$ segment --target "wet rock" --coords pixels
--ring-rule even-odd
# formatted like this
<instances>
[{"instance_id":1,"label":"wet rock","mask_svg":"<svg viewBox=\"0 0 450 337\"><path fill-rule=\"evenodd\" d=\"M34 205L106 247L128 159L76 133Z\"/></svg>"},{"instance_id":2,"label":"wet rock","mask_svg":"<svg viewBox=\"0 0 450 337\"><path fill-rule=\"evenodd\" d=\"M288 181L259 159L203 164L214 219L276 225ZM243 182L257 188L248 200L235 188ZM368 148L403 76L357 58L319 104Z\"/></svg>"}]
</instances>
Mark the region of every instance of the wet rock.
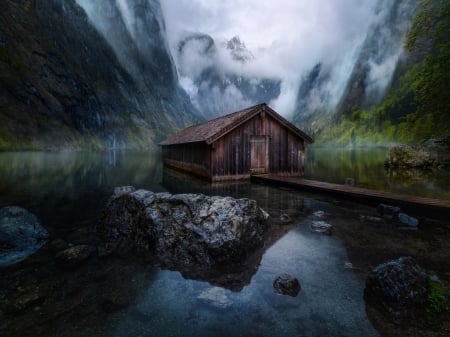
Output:
<instances>
[{"instance_id":1,"label":"wet rock","mask_svg":"<svg viewBox=\"0 0 450 337\"><path fill-rule=\"evenodd\" d=\"M115 187L114 190L113 197L118 197L124 194L127 194L135 191L136 190L134 186L118 186L120 187Z\"/></svg>"},{"instance_id":2,"label":"wet rock","mask_svg":"<svg viewBox=\"0 0 450 337\"><path fill-rule=\"evenodd\" d=\"M312 214L316 217L318 218L322 218L327 214L324 211L320 210L316 211Z\"/></svg>"},{"instance_id":3,"label":"wet rock","mask_svg":"<svg viewBox=\"0 0 450 337\"><path fill-rule=\"evenodd\" d=\"M280 222L283 224L288 224L292 222L292 221L291 217L287 214L281 214L280 217Z\"/></svg>"},{"instance_id":4,"label":"wet rock","mask_svg":"<svg viewBox=\"0 0 450 337\"><path fill-rule=\"evenodd\" d=\"M166 266L176 269L183 269L197 266L203 268L240 262L254 249L262 245L264 238L264 234L268 226L268 214L260 208L254 200L215 196L211 197L200 194L183 194L173 195L169 193L155 193L144 190L138 190L133 192L113 196L110 200L96 229L103 246L109 250L121 254L126 254L134 251L155 253L161 262Z\"/></svg>"},{"instance_id":5,"label":"wet rock","mask_svg":"<svg viewBox=\"0 0 450 337\"><path fill-rule=\"evenodd\" d=\"M49 250L54 253L57 253L67 248L68 247L68 243L64 240L60 238L56 238L58 239L53 239L53 240L49 242L48 247Z\"/></svg>"},{"instance_id":6,"label":"wet rock","mask_svg":"<svg viewBox=\"0 0 450 337\"><path fill-rule=\"evenodd\" d=\"M427 300L429 277L425 271L410 257L402 257L397 260L387 262L380 265L373 269L369 274L366 280L364 295L367 302L378 307L382 312L396 320L416 317L419 311L425 307Z\"/></svg>"},{"instance_id":7,"label":"wet rock","mask_svg":"<svg viewBox=\"0 0 450 337\"><path fill-rule=\"evenodd\" d=\"M0 266L4 266L16 263L24 259L35 252L44 245L48 238L48 232L43 228L35 215L20 207L12 206L0 208Z\"/></svg>"},{"instance_id":8,"label":"wet rock","mask_svg":"<svg viewBox=\"0 0 450 337\"><path fill-rule=\"evenodd\" d=\"M398 215L401 211L400 207L393 206L384 204L379 204L377 208L378 213L385 219L394 220L398 218Z\"/></svg>"},{"instance_id":9,"label":"wet rock","mask_svg":"<svg viewBox=\"0 0 450 337\"><path fill-rule=\"evenodd\" d=\"M33 286L28 289L25 289L18 294L15 298L8 301L7 300L3 309L6 314L16 314L23 311L36 306L40 304L44 301L46 297L46 293L42 288Z\"/></svg>"},{"instance_id":10,"label":"wet rock","mask_svg":"<svg viewBox=\"0 0 450 337\"><path fill-rule=\"evenodd\" d=\"M57 263L60 267L67 268L74 268L79 266L85 262L95 251L95 247L88 245L77 245L68 248L56 254L55 258Z\"/></svg>"},{"instance_id":11,"label":"wet rock","mask_svg":"<svg viewBox=\"0 0 450 337\"><path fill-rule=\"evenodd\" d=\"M345 178L344 183L344 185L353 186L355 186L355 179L351 178Z\"/></svg>"},{"instance_id":12,"label":"wet rock","mask_svg":"<svg viewBox=\"0 0 450 337\"><path fill-rule=\"evenodd\" d=\"M276 292L283 295L288 295L293 297L297 296L301 289L300 283L299 283L298 279L288 274L284 273L283 273L275 279L273 285L275 292Z\"/></svg>"},{"instance_id":13,"label":"wet rock","mask_svg":"<svg viewBox=\"0 0 450 337\"><path fill-rule=\"evenodd\" d=\"M359 219L362 223L377 224L381 224L385 223L384 219L380 217L371 216L367 215L361 215L360 214Z\"/></svg>"},{"instance_id":14,"label":"wet rock","mask_svg":"<svg viewBox=\"0 0 450 337\"><path fill-rule=\"evenodd\" d=\"M399 222L403 225L406 226L416 228L418 227L419 223L418 219L415 218L404 213L399 213L397 217L398 221Z\"/></svg>"},{"instance_id":15,"label":"wet rock","mask_svg":"<svg viewBox=\"0 0 450 337\"><path fill-rule=\"evenodd\" d=\"M198 297L198 299L207 304L220 309L225 309L229 307L233 304L233 301L228 298L226 294L226 290L222 288L218 287L214 287L207 289L200 293Z\"/></svg>"},{"instance_id":16,"label":"wet rock","mask_svg":"<svg viewBox=\"0 0 450 337\"><path fill-rule=\"evenodd\" d=\"M418 227L419 223L418 219L401 212L401 208L399 207L383 204L379 204L377 208L378 213L385 219L391 221L395 222L403 228L415 229ZM364 218L367 219L367 217Z\"/></svg>"},{"instance_id":17,"label":"wet rock","mask_svg":"<svg viewBox=\"0 0 450 337\"><path fill-rule=\"evenodd\" d=\"M331 235L332 233L333 227L331 224L327 223L324 221L313 221L311 225L311 229L316 232L322 233L327 235Z\"/></svg>"}]
</instances>

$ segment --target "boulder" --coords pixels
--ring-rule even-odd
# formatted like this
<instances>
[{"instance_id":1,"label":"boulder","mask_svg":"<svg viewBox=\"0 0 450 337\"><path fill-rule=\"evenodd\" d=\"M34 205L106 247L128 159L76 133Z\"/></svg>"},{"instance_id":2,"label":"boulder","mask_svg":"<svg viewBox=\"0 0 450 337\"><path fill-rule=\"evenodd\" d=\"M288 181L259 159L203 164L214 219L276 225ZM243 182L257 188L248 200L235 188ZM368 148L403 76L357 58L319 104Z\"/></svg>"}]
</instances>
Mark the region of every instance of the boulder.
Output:
<instances>
[{"instance_id":1,"label":"boulder","mask_svg":"<svg viewBox=\"0 0 450 337\"><path fill-rule=\"evenodd\" d=\"M20 207L12 206L0 208L0 266L4 266L16 263L24 259L35 252L45 244L48 238L48 232L43 228L35 215Z\"/></svg>"},{"instance_id":2,"label":"boulder","mask_svg":"<svg viewBox=\"0 0 450 337\"><path fill-rule=\"evenodd\" d=\"M283 273L275 279L273 285L275 292L284 295L288 295L293 297L297 296L301 289L300 283L299 283L298 279L288 274L284 273Z\"/></svg>"},{"instance_id":3,"label":"boulder","mask_svg":"<svg viewBox=\"0 0 450 337\"><path fill-rule=\"evenodd\" d=\"M269 215L259 207L255 200L215 196L211 197L200 194L183 194L173 195L169 193L156 193L145 190L138 190L125 193L120 192L111 197L96 228L97 233L105 249L122 255L134 252L143 253L154 253L165 266L179 270L185 270L193 267L206 268L240 262L254 249L262 245L264 240L264 234L268 226Z\"/></svg>"},{"instance_id":4,"label":"boulder","mask_svg":"<svg viewBox=\"0 0 450 337\"><path fill-rule=\"evenodd\" d=\"M60 267L67 268L74 268L79 266L85 262L96 250L95 247L88 245L77 245L65 249L56 254L55 258L57 263Z\"/></svg>"},{"instance_id":5,"label":"boulder","mask_svg":"<svg viewBox=\"0 0 450 337\"><path fill-rule=\"evenodd\" d=\"M403 144L398 144L390 147L388 151L387 156L385 160L385 166L390 167L398 167L419 168L423 168L430 167L436 164L435 162L436 160L435 155L425 148L416 146L411 146Z\"/></svg>"},{"instance_id":6,"label":"boulder","mask_svg":"<svg viewBox=\"0 0 450 337\"><path fill-rule=\"evenodd\" d=\"M395 320L400 320L417 317L426 305L428 293L429 277L425 271L410 257L401 257L401 258L381 264L372 270L367 277L365 286L364 295L367 302L377 307L389 317Z\"/></svg>"}]
</instances>

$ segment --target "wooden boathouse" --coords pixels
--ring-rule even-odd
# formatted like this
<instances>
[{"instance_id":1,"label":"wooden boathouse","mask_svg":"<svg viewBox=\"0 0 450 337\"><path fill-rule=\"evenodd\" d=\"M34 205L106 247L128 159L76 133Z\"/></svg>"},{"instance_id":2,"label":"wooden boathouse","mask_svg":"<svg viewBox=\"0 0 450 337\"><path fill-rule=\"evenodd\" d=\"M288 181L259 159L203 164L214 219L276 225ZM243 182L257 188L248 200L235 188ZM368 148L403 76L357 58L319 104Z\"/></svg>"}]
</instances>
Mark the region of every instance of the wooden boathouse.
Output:
<instances>
[{"instance_id":1,"label":"wooden boathouse","mask_svg":"<svg viewBox=\"0 0 450 337\"><path fill-rule=\"evenodd\" d=\"M313 142L312 138L296 127L264 103L262 103L203 123L186 128L161 143L164 163L166 165L202 176L212 181L247 179L256 174L274 174L288 176L303 176L304 170L304 156L306 144Z\"/></svg>"}]
</instances>

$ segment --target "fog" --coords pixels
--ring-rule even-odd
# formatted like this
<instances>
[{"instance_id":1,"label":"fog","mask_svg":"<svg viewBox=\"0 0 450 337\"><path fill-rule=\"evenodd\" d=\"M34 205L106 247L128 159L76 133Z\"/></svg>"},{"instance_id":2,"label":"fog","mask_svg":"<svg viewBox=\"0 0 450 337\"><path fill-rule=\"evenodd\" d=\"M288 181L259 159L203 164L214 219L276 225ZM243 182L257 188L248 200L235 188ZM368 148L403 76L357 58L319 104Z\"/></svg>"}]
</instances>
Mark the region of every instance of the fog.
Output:
<instances>
[{"instance_id":1,"label":"fog","mask_svg":"<svg viewBox=\"0 0 450 337\"><path fill-rule=\"evenodd\" d=\"M369 28L383 13L379 7L389 7L392 1L352 0L319 0L315 1L293 0L262 1L256 0L240 1L174 0L166 0L161 2L166 25L167 39L176 63L183 85L195 100L196 89L192 84L202 71L213 63L225 71L252 78L268 78L281 80L280 95L268 103L281 113L288 114L293 112L301 79L319 62L331 72L329 82L322 89L327 91L329 99L326 104L332 105L337 103L352 70L357 56ZM213 59L207 57L197 50L191 50L181 57L177 57L177 46L188 32L202 33L207 34L215 40L219 56ZM228 40L237 35L254 57L251 61L244 64L232 59L225 50L223 42ZM371 79L374 87L378 87L378 81L385 81L380 65L374 64L374 71Z\"/></svg>"},{"instance_id":2,"label":"fog","mask_svg":"<svg viewBox=\"0 0 450 337\"><path fill-rule=\"evenodd\" d=\"M151 60L151 49L164 44L169 51L176 68L180 86L184 88L198 109L213 110L212 114L220 114L246 107L261 98L283 115L290 116L298 106L300 85L316 65L320 63L321 75L325 80L311 90L302 100L308 107L304 113L318 109L328 111L338 104L366 41L375 26L386 21L392 8L399 4L409 5L407 0L270 0L224 1L202 0L112 0L99 4L86 0L76 0L86 11L91 21L106 37L126 69L139 73L129 61L131 57L127 51L128 39L123 37L125 32L116 30L111 21L114 10L121 14L115 17L123 22L128 36L147 59ZM402 44L397 40L387 43L392 32L388 29L379 29L372 50L365 61L369 69L366 93L380 98L389 84L398 61L403 52ZM149 24L143 21L157 19L161 35L159 41L149 41L149 37L154 35L155 23ZM276 83L277 90L263 88L263 81ZM153 16L144 15L140 12L144 6L151 9ZM205 70L214 70L214 80L205 77ZM231 50L227 44L231 40L238 41L236 49ZM241 80L246 82L246 86L239 86Z\"/></svg>"}]
</instances>

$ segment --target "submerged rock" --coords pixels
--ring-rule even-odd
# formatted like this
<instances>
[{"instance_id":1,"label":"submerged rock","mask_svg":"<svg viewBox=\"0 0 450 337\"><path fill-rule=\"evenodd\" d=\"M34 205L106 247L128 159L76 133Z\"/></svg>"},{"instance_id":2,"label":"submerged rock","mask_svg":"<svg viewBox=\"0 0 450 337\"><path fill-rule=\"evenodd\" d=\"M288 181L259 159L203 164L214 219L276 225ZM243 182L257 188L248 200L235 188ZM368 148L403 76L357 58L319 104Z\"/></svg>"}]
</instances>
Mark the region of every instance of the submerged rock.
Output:
<instances>
[{"instance_id":1,"label":"submerged rock","mask_svg":"<svg viewBox=\"0 0 450 337\"><path fill-rule=\"evenodd\" d=\"M378 213L385 219L391 221L395 222L402 226L402 229L406 227L410 229L413 228L417 228L419 224L419 220L418 219L407 214L401 212L401 208L400 207L383 204L379 204L377 208Z\"/></svg>"},{"instance_id":2,"label":"submerged rock","mask_svg":"<svg viewBox=\"0 0 450 337\"><path fill-rule=\"evenodd\" d=\"M293 297L297 296L301 289L300 283L299 283L298 279L288 274L284 273L283 273L275 279L273 285L275 292L276 292L283 295L288 295Z\"/></svg>"},{"instance_id":3,"label":"submerged rock","mask_svg":"<svg viewBox=\"0 0 450 337\"><path fill-rule=\"evenodd\" d=\"M281 214L280 216L280 220L281 224L288 224L292 222L292 221L291 217L287 214Z\"/></svg>"},{"instance_id":4,"label":"submerged rock","mask_svg":"<svg viewBox=\"0 0 450 337\"><path fill-rule=\"evenodd\" d=\"M331 224L327 223L324 221L313 221L311 225L311 229L316 232L322 233L327 235L331 235L332 233L333 227Z\"/></svg>"},{"instance_id":5,"label":"submerged rock","mask_svg":"<svg viewBox=\"0 0 450 337\"><path fill-rule=\"evenodd\" d=\"M101 219L98 224L96 229L103 246L109 250L122 255L135 251L142 253L154 253L164 265L176 269L184 269L193 267L206 268L238 262L242 262L251 251L262 244L264 239L264 234L268 226L269 215L259 207L255 200L216 196L210 197L200 194L183 194L173 195L169 193L155 193L144 190L131 191L133 192L115 194L109 201Z\"/></svg>"},{"instance_id":6,"label":"submerged rock","mask_svg":"<svg viewBox=\"0 0 450 337\"><path fill-rule=\"evenodd\" d=\"M65 249L56 254L55 258L58 265L64 268L74 268L79 266L85 262L95 251L95 247L88 245L77 245Z\"/></svg>"},{"instance_id":7,"label":"submerged rock","mask_svg":"<svg viewBox=\"0 0 450 337\"><path fill-rule=\"evenodd\" d=\"M35 215L20 207L12 206L0 208L0 266L4 266L16 263L24 259L35 252L44 245L48 237L48 232L43 228Z\"/></svg>"},{"instance_id":8,"label":"submerged rock","mask_svg":"<svg viewBox=\"0 0 450 337\"><path fill-rule=\"evenodd\" d=\"M218 287L214 287L207 289L200 293L198 297L198 299L207 304L220 309L225 309L229 307L233 304L233 301L228 298L226 294L226 290L222 288Z\"/></svg>"},{"instance_id":9,"label":"submerged rock","mask_svg":"<svg viewBox=\"0 0 450 337\"><path fill-rule=\"evenodd\" d=\"M383 218L387 219L392 220L397 218L399 213L401 212L401 208L400 207L383 204L379 204L377 207L377 211Z\"/></svg>"},{"instance_id":10,"label":"submerged rock","mask_svg":"<svg viewBox=\"0 0 450 337\"><path fill-rule=\"evenodd\" d=\"M63 239L59 238L56 238L49 242L47 247L51 252L56 253L57 253L67 248L68 247L68 243Z\"/></svg>"},{"instance_id":11,"label":"submerged rock","mask_svg":"<svg viewBox=\"0 0 450 337\"><path fill-rule=\"evenodd\" d=\"M367 302L377 307L389 317L395 320L399 320L416 317L424 310L427 300L429 281L429 275L410 257L402 257L396 260L387 262L380 265L373 269L369 274L366 280L364 295Z\"/></svg>"},{"instance_id":12,"label":"submerged rock","mask_svg":"<svg viewBox=\"0 0 450 337\"><path fill-rule=\"evenodd\" d=\"M419 223L418 219L415 218L404 213L399 213L398 216L398 220L401 224L406 226L411 227L418 228L416 227L420 224Z\"/></svg>"}]
</instances>

